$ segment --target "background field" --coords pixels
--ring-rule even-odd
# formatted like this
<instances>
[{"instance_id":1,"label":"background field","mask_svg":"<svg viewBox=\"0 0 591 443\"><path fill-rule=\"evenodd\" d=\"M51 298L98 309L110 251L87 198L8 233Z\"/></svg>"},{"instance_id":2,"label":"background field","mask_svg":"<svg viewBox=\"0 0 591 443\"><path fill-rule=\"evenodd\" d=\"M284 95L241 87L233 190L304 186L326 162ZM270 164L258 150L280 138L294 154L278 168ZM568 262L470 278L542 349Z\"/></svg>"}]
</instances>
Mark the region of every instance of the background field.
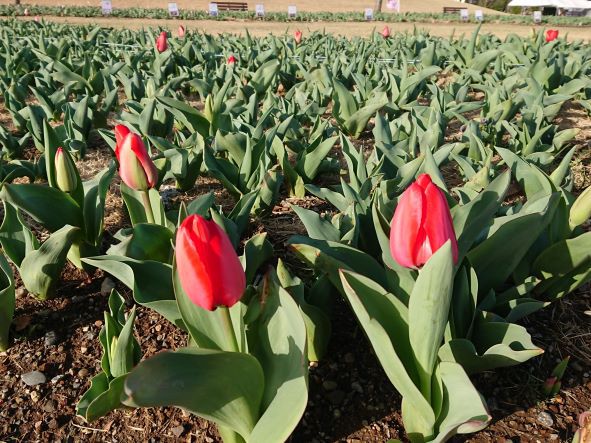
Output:
<instances>
[{"instance_id":1,"label":"background field","mask_svg":"<svg viewBox=\"0 0 591 443\"><path fill-rule=\"evenodd\" d=\"M262 3L267 11L275 11L286 12L288 5L296 5L299 11L318 12L338 12L357 11L361 12L366 8L375 8L375 1L369 0L337 0L325 1L303 0L247 0L250 9L254 10L255 4ZM434 12L438 13L442 12L444 6L460 6L459 2L452 0L430 0L426 1L414 0L401 0L401 12ZM167 0L112 0L113 8L141 7L146 8L167 8ZM100 6L100 1L74 0L37 0L27 1L23 0L23 3L48 6L64 5L71 6L75 5L84 6ZM180 9L198 9L207 10L209 0L176 0ZM500 12L470 5L464 3L465 7L471 10L481 9L486 13L500 14ZM0 4L13 4L11 0L1 0ZM386 0L384 0L384 12L388 12L386 6Z\"/></svg>"}]
</instances>

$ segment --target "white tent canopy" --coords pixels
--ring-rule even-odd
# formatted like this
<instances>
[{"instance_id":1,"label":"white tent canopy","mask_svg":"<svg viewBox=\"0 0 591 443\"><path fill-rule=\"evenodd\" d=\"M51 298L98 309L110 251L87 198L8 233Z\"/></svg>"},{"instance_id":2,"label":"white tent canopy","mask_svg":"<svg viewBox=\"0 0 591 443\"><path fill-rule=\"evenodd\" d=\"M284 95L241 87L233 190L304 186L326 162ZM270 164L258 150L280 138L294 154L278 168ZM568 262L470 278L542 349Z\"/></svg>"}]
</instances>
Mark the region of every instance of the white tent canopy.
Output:
<instances>
[{"instance_id":1,"label":"white tent canopy","mask_svg":"<svg viewBox=\"0 0 591 443\"><path fill-rule=\"evenodd\" d=\"M591 9L591 1L583 0L513 0L507 5L510 7L553 7L565 9Z\"/></svg>"}]
</instances>

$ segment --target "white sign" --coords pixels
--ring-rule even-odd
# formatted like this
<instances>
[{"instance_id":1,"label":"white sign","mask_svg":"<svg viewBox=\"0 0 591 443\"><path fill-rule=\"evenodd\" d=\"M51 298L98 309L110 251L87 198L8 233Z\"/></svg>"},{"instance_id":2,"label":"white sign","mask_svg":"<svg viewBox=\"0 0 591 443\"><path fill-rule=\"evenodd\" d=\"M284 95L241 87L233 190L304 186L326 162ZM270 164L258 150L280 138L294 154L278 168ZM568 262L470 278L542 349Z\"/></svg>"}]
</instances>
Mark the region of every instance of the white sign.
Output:
<instances>
[{"instance_id":1,"label":"white sign","mask_svg":"<svg viewBox=\"0 0 591 443\"><path fill-rule=\"evenodd\" d=\"M533 15L533 19L534 23L538 24L542 22L542 12L540 11L534 11Z\"/></svg>"},{"instance_id":2,"label":"white sign","mask_svg":"<svg viewBox=\"0 0 591 443\"><path fill-rule=\"evenodd\" d=\"M460 16L462 21L467 21L469 18L469 13L467 9L461 9L460 12Z\"/></svg>"},{"instance_id":3,"label":"white sign","mask_svg":"<svg viewBox=\"0 0 591 443\"><path fill-rule=\"evenodd\" d=\"M373 13L373 9L371 8L366 8L364 13L365 19L366 20L370 21L373 20L374 16Z\"/></svg>"},{"instance_id":4,"label":"white sign","mask_svg":"<svg viewBox=\"0 0 591 443\"><path fill-rule=\"evenodd\" d=\"M102 14L105 15L110 15L112 12L112 5L111 0L102 0L101 3Z\"/></svg>"},{"instance_id":5,"label":"white sign","mask_svg":"<svg viewBox=\"0 0 591 443\"><path fill-rule=\"evenodd\" d=\"M400 11L400 0L389 0L387 4L387 8L394 11L399 13Z\"/></svg>"},{"instance_id":6,"label":"white sign","mask_svg":"<svg viewBox=\"0 0 591 443\"><path fill-rule=\"evenodd\" d=\"M256 17L264 17L265 13L264 6L263 4L256 4L255 9L255 13Z\"/></svg>"},{"instance_id":7,"label":"white sign","mask_svg":"<svg viewBox=\"0 0 591 443\"><path fill-rule=\"evenodd\" d=\"M169 3L168 4L168 8L170 16L174 17L178 17L179 16L179 12L178 8L177 3L171 3L173 2Z\"/></svg>"},{"instance_id":8,"label":"white sign","mask_svg":"<svg viewBox=\"0 0 591 443\"><path fill-rule=\"evenodd\" d=\"M475 13L475 19L478 21L483 21L484 17L483 15L483 11L481 10L476 10Z\"/></svg>"},{"instance_id":9,"label":"white sign","mask_svg":"<svg viewBox=\"0 0 591 443\"><path fill-rule=\"evenodd\" d=\"M295 18L297 14L297 9L295 5L291 5L289 6L288 7L288 18Z\"/></svg>"},{"instance_id":10,"label":"white sign","mask_svg":"<svg viewBox=\"0 0 591 443\"><path fill-rule=\"evenodd\" d=\"M217 3L209 3L209 15L213 17L217 17L218 15L218 7Z\"/></svg>"}]
</instances>

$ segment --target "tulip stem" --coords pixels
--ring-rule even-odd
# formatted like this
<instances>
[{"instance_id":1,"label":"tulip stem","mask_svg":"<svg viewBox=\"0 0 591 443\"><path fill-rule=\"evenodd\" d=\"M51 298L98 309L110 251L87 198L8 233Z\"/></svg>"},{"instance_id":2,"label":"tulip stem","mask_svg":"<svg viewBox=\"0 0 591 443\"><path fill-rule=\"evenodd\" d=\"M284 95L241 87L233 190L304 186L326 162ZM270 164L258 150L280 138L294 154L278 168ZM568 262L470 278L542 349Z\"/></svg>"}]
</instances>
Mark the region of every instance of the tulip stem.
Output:
<instances>
[{"instance_id":1,"label":"tulip stem","mask_svg":"<svg viewBox=\"0 0 591 443\"><path fill-rule=\"evenodd\" d=\"M143 191L141 192L143 203L145 210L148 223L155 224L155 221L153 212L150 200L149 191L147 190L148 191Z\"/></svg>"},{"instance_id":2,"label":"tulip stem","mask_svg":"<svg viewBox=\"0 0 591 443\"><path fill-rule=\"evenodd\" d=\"M217 308L221 310L222 325L226 334L228 339L227 341L231 348L229 351L240 352L233 325L230 312L228 307L224 306L220 306Z\"/></svg>"}]
</instances>

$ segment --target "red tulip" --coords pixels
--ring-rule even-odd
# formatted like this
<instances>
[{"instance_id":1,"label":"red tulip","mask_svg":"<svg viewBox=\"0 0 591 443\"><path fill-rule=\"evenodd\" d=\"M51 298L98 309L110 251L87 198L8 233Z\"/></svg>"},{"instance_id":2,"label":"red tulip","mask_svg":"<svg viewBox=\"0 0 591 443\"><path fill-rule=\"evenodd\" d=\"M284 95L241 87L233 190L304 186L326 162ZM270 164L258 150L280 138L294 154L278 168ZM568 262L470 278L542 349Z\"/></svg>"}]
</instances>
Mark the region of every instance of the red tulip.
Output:
<instances>
[{"instance_id":1,"label":"red tulip","mask_svg":"<svg viewBox=\"0 0 591 443\"><path fill-rule=\"evenodd\" d=\"M451 216L445 195L432 181L428 174L421 174L413 184L402 194L391 223L390 242L391 253L396 262L402 266L409 268L418 268L425 264L434 253L449 240L451 240L454 263L458 261L458 249Z\"/></svg>"},{"instance_id":2,"label":"red tulip","mask_svg":"<svg viewBox=\"0 0 591 443\"><path fill-rule=\"evenodd\" d=\"M385 38L389 38L391 34L390 28L387 26L385 26L381 33L381 35Z\"/></svg>"},{"instance_id":3,"label":"red tulip","mask_svg":"<svg viewBox=\"0 0 591 443\"><path fill-rule=\"evenodd\" d=\"M297 44L299 45L301 43L303 34L302 33L300 30L296 30L294 34L294 39L296 43Z\"/></svg>"},{"instance_id":4,"label":"red tulip","mask_svg":"<svg viewBox=\"0 0 591 443\"><path fill-rule=\"evenodd\" d=\"M236 57L234 55L230 55L227 60L227 64L235 64L237 61Z\"/></svg>"},{"instance_id":5,"label":"red tulip","mask_svg":"<svg viewBox=\"0 0 591 443\"><path fill-rule=\"evenodd\" d=\"M547 43L552 41L558 38L559 32L559 30L548 29L546 33L546 41Z\"/></svg>"},{"instance_id":6,"label":"red tulip","mask_svg":"<svg viewBox=\"0 0 591 443\"><path fill-rule=\"evenodd\" d=\"M156 41L156 47L158 51L158 52L162 52L166 51L168 46L167 41L167 33L164 31L162 31Z\"/></svg>"},{"instance_id":7,"label":"red tulip","mask_svg":"<svg viewBox=\"0 0 591 443\"><path fill-rule=\"evenodd\" d=\"M115 134L117 142L115 153L119 163L119 174L123 182L132 189L139 191L145 191L155 186L157 181L158 175L157 170L149 155L141 137L137 134L130 132L128 128L122 125L117 125L115 129Z\"/></svg>"},{"instance_id":8,"label":"red tulip","mask_svg":"<svg viewBox=\"0 0 591 443\"><path fill-rule=\"evenodd\" d=\"M244 271L236 253L226 233L213 221L209 221L198 215L191 215L183 221L177 233L175 253L176 264L181 285L184 291L194 304L204 309L211 311L220 306L230 307L240 300L246 288L246 279Z\"/></svg>"},{"instance_id":9,"label":"red tulip","mask_svg":"<svg viewBox=\"0 0 591 443\"><path fill-rule=\"evenodd\" d=\"M178 37L180 38L184 38L185 34L185 27L183 25L179 25L178 30Z\"/></svg>"}]
</instances>

